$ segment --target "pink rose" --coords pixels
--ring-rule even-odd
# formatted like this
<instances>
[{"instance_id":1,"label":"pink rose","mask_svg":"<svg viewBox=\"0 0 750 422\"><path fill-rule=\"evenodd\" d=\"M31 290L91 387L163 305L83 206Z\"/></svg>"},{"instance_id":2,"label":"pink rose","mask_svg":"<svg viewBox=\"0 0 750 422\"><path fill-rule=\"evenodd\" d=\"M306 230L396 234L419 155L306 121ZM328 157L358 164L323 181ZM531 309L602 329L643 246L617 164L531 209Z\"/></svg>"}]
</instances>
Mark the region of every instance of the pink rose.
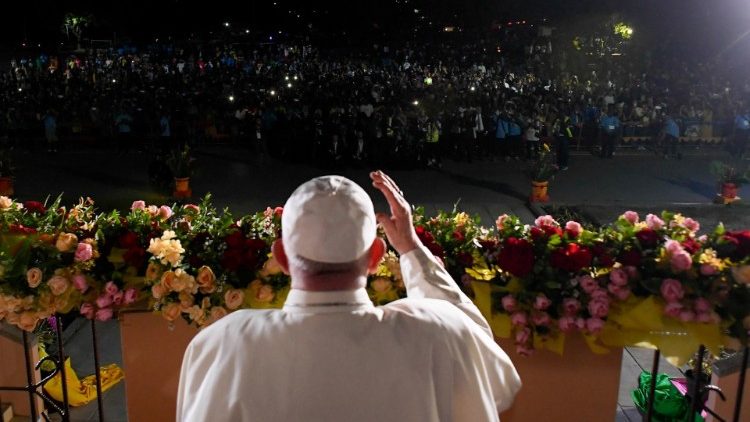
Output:
<instances>
[{"instance_id":1,"label":"pink rose","mask_svg":"<svg viewBox=\"0 0 750 422\"><path fill-rule=\"evenodd\" d=\"M51 278L47 283L50 289L51 293L55 296L59 296L63 294L67 290L69 286L69 282L66 278L62 276L56 275Z\"/></svg>"},{"instance_id":2,"label":"pink rose","mask_svg":"<svg viewBox=\"0 0 750 422\"><path fill-rule=\"evenodd\" d=\"M598 288L598 284L596 280L589 275L584 275L579 278L579 283L581 287L585 292L590 294Z\"/></svg>"},{"instance_id":3,"label":"pink rose","mask_svg":"<svg viewBox=\"0 0 750 422\"><path fill-rule=\"evenodd\" d=\"M105 292L109 295L111 296L115 294L119 291L119 289L116 284L112 281L110 281L105 284Z\"/></svg>"},{"instance_id":4,"label":"pink rose","mask_svg":"<svg viewBox=\"0 0 750 422\"><path fill-rule=\"evenodd\" d=\"M141 200L136 200L138 201L134 201L131 206L131 210L135 210L138 209L142 210L146 208L146 204L145 201Z\"/></svg>"},{"instance_id":5,"label":"pink rose","mask_svg":"<svg viewBox=\"0 0 750 422\"><path fill-rule=\"evenodd\" d=\"M501 301L503 308L506 312L511 313L515 312L517 307L517 300L511 295L505 295L501 300Z\"/></svg>"},{"instance_id":6,"label":"pink rose","mask_svg":"<svg viewBox=\"0 0 750 422\"><path fill-rule=\"evenodd\" d=\"M563 301L563 308L566 315L574 316L580 311L581 307L580 301L574 298L565 298Z\"/></svg>"},{"instance_id":7,"label":"pink rose","mask_svg":"<svg viewBox=\"0 0 750 422\"><path fill-rule=\"evenodd\" d=\"M200 212L200 208L198 205L192 204L185 204L183 207L186 211L190 211L195 213L199 213Z\"/></svg>"},{"instance_id":8,"label":"pink rose","mask_svg":"<svg viewBox=\"0 0 750 422\"><path fill-rule=\"evenodd\" d=\"M665 305L664 312L664 314L673 318L678 318L683 308L683 305L679 302L670 302Z\"/></svg>"},{"instance_id":9,"label":"pink rose","mask_svg":"<svg viewBox=\"0 0 750 422\"><path fill-rule=\"evenodd\" d=\"M506 222L509 217L506 213L502 215L498 216L495 223L498 230L498 231L502 231L504 227L504 223Z\"/></svg>"},{"instance_id":10,"label":"pink rose","mask_svg":"<svg viewBox=\"0 0 750 422\"><path fill-rule=\"evenodd\" d=\"M681 300L684 296L684 291L681 282L675 279L668 278L663 280L660 287L660 291L663 298L668 302L675 302Z\"/></svg>"},{"instance_id":11,"label":"pink rose","mask_svg":"<svg viewBox=\"0 0 750 422\"><path fill-rule=\"evenodd\" d=\"M79 292L84 293L88 290L89 287L85 276L81 274L75 274L72 279L73 285Z\"/></svg>"},{"instance_id":12,"label":"pink rose","mask_svg":"<svg viewBox=\"0 0 750 422\"><path fill-rule=\"evenodd\" d=\"M713 310L713 306L710 301L704 298L699 298L697 299L696 299L693 306L695 311L701 313L708 313L712 311Z\"/></svg>"},{"instance_id":13,"label":"pink rose","mask_svg":"<svg viewBox=\"0 0 750 422\"><path fill-rule=\"evenodd\" d=\"M104 308L109 307L112 303L112 298L110 295L106 294L102 294L95 301L98 308Z\"/></svg>"},{"instance_id":14,"label":"pink rose","mask_svg":"<svg viewBox=\"0 0 750 422\"><path fill-rule=\"evenodd\" d=\"M702 323L709 323L713 322L711 313L706 312L704 313L697 313L695 318L697 322Z\"/></svg>"},{"instance_id":15,"label":"pink rose","mask_svg":"<svg viewBox=\"0 0 750 422\"><path fill-rule=\"evenodd\" d=\"M609 292L616 298L621 301L625 300L630 296L631 290L626 286L621 286L610 284L608 287Z\"/></svg>"},{"instance_id":16,"label":"pink rose","mask_svg":"<svg viewBox=\"0 0 750 422\"><path fill-rule=\"evenodd\" d=\"M132 288L130 288L125 290L124 294L124 298L123 300L125 305L128 305L133 303L136 301L138 293L136 289Z\"/></svg>"},{"instance_id":17,"label":"pink rose","mask_svg":"<svg viewBox=\"0 0 750 422\"><path fill-rule=\"evenodd\" d=\"M668 239L667 241L666 239L664 246L667 252L671 255L671 254L675 254L679 252L684 250L681 244L678 242L672 239Z\"/></svg>"},{"instance_id":18,"label":"pink rose","mask_svg":"<svg viewBox=\"0 0 750 422\"><path fill-rule=\"evenodd\" d=\"M515 340L517 344L527 344L531 339L531 330L527 327L524 328L516 331L515 336Z\"/></svg>"},{"instance_id":19,"label":"pink rose","mask_svg":"<svg viewBox=\"0 0 750 422\"><path fill-rule=\"evenodd\" d=\"M157 216L158 215L160 219L165 220L169 219L173 214L172 210L169 206L163 205L159 208Z\"/></svg>"},{"instance_id":20,"label":"pink rose","mask_svg":"<svg viewBox=\"0 0 750 422\"><path fill-rule=\"evenodd\" d=\"M706 243L708 240L708 236L704 234L705 235L702 235L697 238L698 242L702 243Z\"/></svg>"},{"instance_id":21,"label":"pink rose","mask_svg":"<svg viewBox=\"0 0 750 422\"><path fill-rule=\"evenodd\" d=\"M95 310L92 304L88 303L83 303L81 306L80 310L80 314L87 318L88 319L94 319L95 314Z\"/></svg>"},{"instance_id":22,"label":"pink rose","mask_svg":"<svg viewBox=\"0 0 750 422\"><path fill-rule=\"evenodd\" d=\"M225 294L225 300L226 308L230 310L234 310L240 307L244 300L244 291L237 289L229 289Z\"/></svg>"},{"instance_id":23,"label":"pink rose","mask_svg":"<svg viewBox=\"0 0 750 422\"><path fill-rule=\"evenodd\" d=\"M648 214L646 217L646 221L647 227L653 230L660 230L664 225L664 221L660 218L657 216L653 214Z\"/></svg>"},{"instance_id":24,"label":"pink rose","mask_svg":"<svg viewBox=\"0 0 750 422\"><path fill-rule=\"evenodd\" d=\"M590 318L586 320L586 329L589 333L594 334L595 334L599 333L602 329L604 325L604 321L602 319L596 318Z\"/></svg>"},{"instance_id":25,"label":"pink rose","mask_svg":"<svg viewBox=\"0 0 750 422\"><path fill-rule=\"evenodd\" d=\"M112 300L113 304L118 306L122 305L124 298L124 294L121 290L113 295L112 296Z\"/></svg>"},{"instance_id":26,"label":"pink rose","mask_svg":"<svg viewBox=\"0 0 750 422\"><path fill-rule=\"evenodd\" d=\"M629 222L634 225L639 222L639 216L637 212L628 210L622 215L622 219L623 218Z\"/></svg>"},{"instance_id":27,"label":"pink rose","mask_svg":"<svg viewBox=\"0 0 750 422\"><path fill-rule=\"evenodd\" d=\"M576 238L581 234L582 230L583 230L581 225L577 222L573 221L568 221L565 226L565 229L567 233L568 233L570 237Z\"/></svg>"},{"instance_id":28,"label":"pink rose","mask_svg":"<svg viewBox=\"0 0 750 422\"><path fill-rule=\"evenodd\" d=\"M600 288L598 288L591 292L590 296L592 300L598 300L607 301L607 303L609 299L608 295L607 290Z\"/></svg>"},{"instance_id":29,"label":"pink rose","mask_svg":"<svg viewBox=\"0 0 750 422\"><path fill-rule=\"evenodd\" d=\"M571 332L577 329L576 319L568 316L563 316L558 321L558 326L561 331L565 333Z\"/></svg>"},{"instance_id":30,"label":"pink rose","mask_svg":"<svg viewBox=\"0 0 750 422\"><path fill-rule=\"evenodd\" d=\"M523 312L514 312L511 316L511 321L512 325L517 326L524 326L528 324L527 315Z\"/></svg>"},{"instance_id":31,"label":"pink rose","mask_svg":"<svg viewBox=\"0 0 750 422\"><path fill-rule=\"evenodd\" d=\"M695 320L696 316L695 312L692 311L688 309L683 309L679 314L679 320L683 322L691 322Z\"/></svg>"},{"instance_id":32,"label":"pink rose","mask_svg":"<svg viewBox=\"0 0 750 422\"><path fill-rule=\"evenodd\" d=\"M700 230L700 224L695 220L691 218L685 218L683 224L685 228L694 233Z\"/></svg>"},{"instance_id":33,"label":"pink rose","mask_svg":"<svg viewBox=\"0 0 750 422\"><path fill-rule=\"evenodd\" d=\"M614 285L619 286L626 286L628 283L628 276L624 269L616 268L611 271L609 276L610 280Z\"/></svg>"},{"instance_id":34,"label":"pink rose","mask_svg":"<svg viewBox=\"0 0 750 422\"><path fill-rule=\"evenodd\" d=\"M623 267L630 280L631 279L633 279L638 278L639 275L637 267L630 265L626 266Z\"/></svg>"},{"instance_id":35,"label":"pink rose","mask_svg":"<svg viewBox=\"0 0 750 422\"><path fill-rule=\"evenodd\" d=\"M715 267L709 264L702 264L700 268L700 274L706 276L710 276L715 275L718 271Z\"/></svg>"},{"instance_id":36,"label":"pink rose","mask_svg":"<svg viewBox=\"0 0 750 422\"><path fill-rule=\"evenodd\" d=\"M559 226L559 223L550 215L545 215L539 217L535 219L535 225L538 227L548 226L552 226L554 227Z\"/></svg>"},{"instance_id":37,"label":"pink rose","mask_svg":"<svg viewBox=\"0 0 750 422\"><path fill-rule=\"evenodd\" d=\"M96 320L101 321L107 321L111 319L112 319L113 314L113 310L110 308L104 308L96 311Z\"/></svg>"},{"instance_id":38,"label":"pink rose","mask_svg":"<svg viewBox=\"0 0 750 422\"><path fill-rule=\"evenodd\" d=\"M77 262L83 262L88 260L92 258L93 254L93 250L91 244L81 242L77 244L76 250L74 256L74 260Z\"/></svg>"},{"instance_id":39,"label":"pink rose","mask_svg":"<svg viewBox=\"0 0 750 422\"><path fill-rule=\"evenodd\" d=\"M692 258L690 254L683 250L671 255L670 259L670 263L672 270L676 272L680 272L685 271L691 268L692 264Z\"/></svg>"},{"instance_id":40,"label":"pink rose","mask_svg":"<svg viewBox=\"0 0 750 422\"><path fill-rule=\"evenodd\" d=\"M588 307L589 312L593 317L600 318L606 317L609 311L609 302L601 299L595 299L589 302Z\"/></svg>"},{"instance_id":41,"label":"pink rose","mask_svg":"<svg viewBox=\"0 0 750 422\"><path fill-rule=\"evenodd\" d=\"M537 326L545 326L549 325L551 320L549 315L545 312L533 312L532 315L531 319L533 324Z\"/></svg>"},{"instance_id":42,"label":"pink rose","mask_svg":"<svg viewBox=\"0 0 750 422\"><path fill-rule=\"evenodd\" d=\"M549 299L544 295L538 295L535 299L534 308L538 310L546 310L551 304L552 303L550 299Z\"/></svg>"}]
</instances>

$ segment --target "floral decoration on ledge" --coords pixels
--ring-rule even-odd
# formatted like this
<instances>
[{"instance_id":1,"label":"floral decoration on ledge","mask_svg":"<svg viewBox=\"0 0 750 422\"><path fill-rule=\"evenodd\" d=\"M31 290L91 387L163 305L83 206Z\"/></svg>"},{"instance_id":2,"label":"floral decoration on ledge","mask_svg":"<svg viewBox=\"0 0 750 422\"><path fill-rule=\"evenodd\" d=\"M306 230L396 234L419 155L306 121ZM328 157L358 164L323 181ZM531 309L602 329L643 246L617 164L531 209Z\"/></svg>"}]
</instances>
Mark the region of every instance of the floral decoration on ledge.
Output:
<instances>
[{"instance_id":1,"label":"floral decoration on ledge","mask_svg":"<svg viewBox=\"0 0 750 422\"><path fill-rule=\"evenodd\" d=\"M518 218L502 214L491 228L481 226L479 219L454 210L429 217L418 207L414 213L415 228L421 241L436 256L487 317L497 337L513 338L518 353L527 355L542 348L563 354L565 335L581 333L594 353L606 353L609 347L632 345L657 347L675 363L683 363L702 343L717 353L721 346L736 350L747 344L750 327L750 231L727 232L722 225L702 235L698 221L668 212L644 217L628 210L613 223L600 228L584 227L576 221L557 222L550 215L537 218L533 225L524 225ZM89 319L109 320L124 308L149 308L171 322L182 319L201 328L238 309L281 307L289 290L289 280L269 253L271 244L280 236L281 207L235 218L228 210L217 211L208 195L199 205L154 206L136 200L127 212L97 212L89 198L67 209L58 200L48 205L32 201L21 203L0 196L0 320L31 332L40 321L55 314L79 313ZM397 255L391 250L367 283L372 302L383 304L406 296Z\"/></svg>"}]
</instances>

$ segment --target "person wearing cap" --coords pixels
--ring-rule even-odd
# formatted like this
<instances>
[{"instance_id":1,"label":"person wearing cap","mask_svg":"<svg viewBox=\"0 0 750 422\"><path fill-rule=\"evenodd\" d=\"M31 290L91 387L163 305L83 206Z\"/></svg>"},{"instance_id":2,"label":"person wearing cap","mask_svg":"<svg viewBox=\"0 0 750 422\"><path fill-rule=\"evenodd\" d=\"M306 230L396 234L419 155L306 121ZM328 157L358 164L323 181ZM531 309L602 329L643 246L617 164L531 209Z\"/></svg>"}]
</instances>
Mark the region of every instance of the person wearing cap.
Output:
<instances>
[{"instance_id":1,"label":"person wearing cap","mask_svg":"<svg viewBox=\"0 0 750 422\"><path fill-rule=\"evenodd\" d=\"M239 310L218 321L197 334L185 352L178 391L177 421L499 421L499 413L509 408L522 383L508 355L495 343L487 321L432 254L419 242L412 223L411 207L394 181L380 171L370 174L373 186L384 195L391 212L376 214L370 197L359 185L339 175L315 178L298 187L285 204L282 216L282 237L273 244L274 257L291 277L291 290L281 310ZM376 234L379 223L393 248L400 254L400 264L408 298L375 307L365 289L368 274L376 269L387 248L384 241Z\"/></svg>"}]
</instances>

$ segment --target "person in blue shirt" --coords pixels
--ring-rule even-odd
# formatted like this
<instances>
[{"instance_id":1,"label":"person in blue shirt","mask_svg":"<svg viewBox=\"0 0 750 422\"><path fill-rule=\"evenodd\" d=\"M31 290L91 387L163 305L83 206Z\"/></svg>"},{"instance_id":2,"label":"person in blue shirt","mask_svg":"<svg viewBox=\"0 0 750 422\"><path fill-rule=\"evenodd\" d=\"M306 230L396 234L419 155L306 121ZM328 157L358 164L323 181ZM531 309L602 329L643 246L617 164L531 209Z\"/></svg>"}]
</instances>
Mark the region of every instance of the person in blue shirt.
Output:
<instances>
[{"instance_id":1,"label":"person in blue shirt","mask_svg":"<svg viewBox=\"0 0 750 422\"><path fill-rule=\"evenodd\" d=\"M681 158L681 154L679 154L678 149L680 130L679 126L669 113L665 109L664 114L664 124L661 133L661 138L664 148L664 157L668 159L671 158Z\"/></svg>"},{"instance_id":2,"label":"person in blue shirt","mask_svg":"<svg viewBox=\"0 0 750 422\"><path fill-rule=\"evenodd\" d=\"M508 124L508 131L506 135L509 147L509 154L515 159L519 159L522 146L522 131L521 124L511 108L506 115Z\"/></svg>"},{"instance_id":3,"label":"person in blue shirt","mask_svg":"<svg viewBox=\"0 0 750 422\"><path fill-rule=\"evenodd\" d=\"M750 141L750 107L746 107L743 112L739 111L735 117L733 128L733 132L732 141L730 145L730 152L738 157L742 157L745 151L747 143Z\"/></svg>"},{"instance_id":4,"label":"person in blue shirt","mask_svg":"<svg viewBox=\"0 0 750 422\"><path fill-rule=\"evenodd\" d=\"M601 118L599 124L601 144L601 158L612 158L615 146L620 135L621 129L621 124L613 106L609 104L607 115Z\"/></svg>"},{"instance_id":5,"label":"person in blue shirt","mask_svg":"<svg viewBox=\"0 0 750 422\"><path fill-rule=\"evenodd\" d=\"M498 109L494 114L493 118L495 126L495 132L494 141L492 145L492 151L495 158L502 158L508 161L509 157L509 149L507 135L508 135L509 127L507 117L502 114Z\"/></svg>"}]
</instances>

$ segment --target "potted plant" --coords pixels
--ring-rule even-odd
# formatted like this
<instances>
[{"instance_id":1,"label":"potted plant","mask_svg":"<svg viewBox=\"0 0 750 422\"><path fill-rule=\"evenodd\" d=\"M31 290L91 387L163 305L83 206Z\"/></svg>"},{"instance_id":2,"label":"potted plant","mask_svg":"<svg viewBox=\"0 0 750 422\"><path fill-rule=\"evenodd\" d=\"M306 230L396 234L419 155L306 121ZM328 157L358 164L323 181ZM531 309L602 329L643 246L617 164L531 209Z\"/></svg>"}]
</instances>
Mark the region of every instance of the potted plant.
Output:
<instances>
[{"instance_id":1,"label":"potted plant","mask_svg":"<svg viewBox=\"0 0 750 422\"><path fill-rule=\"evenodd\" d=\"M177 198L187 198L193 195L189 185L189 181L192 174L194 158L191 155L189 146L184 147L172 151L167 159L167 164L171 171L175 181L175 187L174 196Z\"/></svg>"},{"instance_id":2,"label":"potted plant","mask_svg":"<svg viewBox=\"0 0 750 422\"><path fill-rule=\"evenodd\" d=\"M14 188L13 181L15 168L12 159L10 152L6 150L2 150L0 153L0 195L5 196L12 196L14 193Z\"/></svg>"},{"instance_id":3,"label":"potted plant","mask_svg":"<svg viewBox=\"0 0 750 422\"><path fill-rule=\"evenodd\" d=\"M547 144L544 143L536 159L531 164L527 171L528 176L531 178L532 186L532 192L530 198L530 202L546 202L549 200L548 193L548 183L554 176L557 170L557 166L555 163L555 159L554 155Z\"/></svg>"},{"instance_id":4,"label":"potted plant","mask_svg":"<svg viewBox=\"0 0 750 422\"><path fill-rule=\"evenodd\" d=\"M713 176L716 177L720 191L717 195L715 203L728 204L736 201L740 199L737 195L737 191L741 185L750 181L750 178L747 171L742 172L734 165L721 161L716 160L711 162L710 169Z\"/></svg>"}]
</instances>

